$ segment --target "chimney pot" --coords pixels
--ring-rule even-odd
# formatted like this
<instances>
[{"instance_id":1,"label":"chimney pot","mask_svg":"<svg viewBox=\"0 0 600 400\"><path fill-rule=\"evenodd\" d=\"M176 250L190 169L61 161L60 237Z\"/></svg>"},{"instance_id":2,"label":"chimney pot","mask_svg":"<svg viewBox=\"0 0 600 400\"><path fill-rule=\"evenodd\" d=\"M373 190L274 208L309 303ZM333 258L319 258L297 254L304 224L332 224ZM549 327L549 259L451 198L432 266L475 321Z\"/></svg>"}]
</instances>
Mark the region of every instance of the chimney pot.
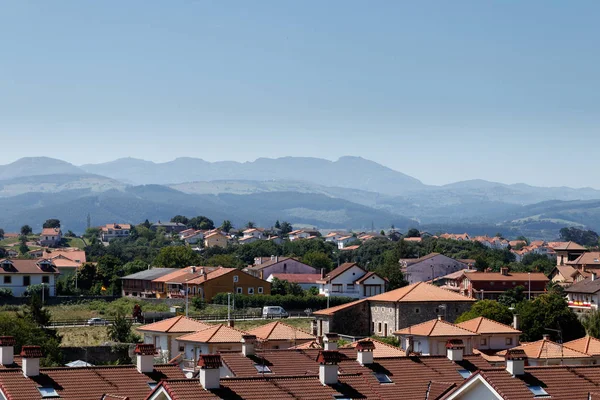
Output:
<instances>
[{"instance_id":1,"label":"chimney pot","mask_svg":"<svg viewBox=\"0 0 600 400\"><path fill-rule=\"evenodd\" d=\"M356 346L357 352L357 360L360 365L369 365L373 363L373 354L375 347L374 343L370 340L363 340L358 342Z\"/></svg>"},{"instance_id":2,"label":"chimney pot","mask_svg":"<svg viewBox=\"0 0 600 400\"><path fill-rule=\"evenodd\" d=\"M543 340L550 340L550 334L543 334Z\"/></svg>"},{"instance_id":3,"label":"chimney pot","mask_svg":"<svg viewBox=\"0 0 600 400\"><path fill-rule=\"evenodd\" d=\"M324 339L324 350L326 350L333 351L338 349L339 334L335 333L326 333Z\"/></svg>"},{"instance_id":4,"label":"chimney pot","mask_svg":"<svg viewBox=\"0 0 600 400\"><path fill-rule=\"evenodd\" d=\"M199 368L200 367L199 377L201 385L205 390L209 390L216 389L220 388L220 368L222 364L220 355L216 354L205 354L200 356L198 363Z\"/></svg>"},{"instance_id":5,"label":"chimney pot","mask_svg":"<svg viewBox=\"0 0 600 400\"><path fill-rule=\"evenodd\" d=\"M256 339L257 339L255 335L251 335L247 334L249 335L242 335L242 354L246 357L255 355L255 347Z\"/></svg>"},{"instance_id":6,"label":"chimney pot","mask_svg":"<svg viewBox=\"0 0 600 400\"><path fill-rule=\"evenodd\" d=\"M458 339L452 339L447 342L446 346L447 352L447 358L452 361L458 362L463 360L463 358L465 347L462 340Z\"/></svg>"},{"instance_id":7,"label":"chimney pot","mask_svg":"<svg viewBox=\"0 0 600 400\"><path fill-rule=\"evenodd\" d=\"M506 364L506 370L513 376L519 376L524 374L524 368L527 357L523 349L508 349L505 356Z\"/></svg>"},{"instance_id":8,"label":"chimney pot","mask_svg":"<svg viewBox=\"0 0 600 400\"><path fill-rule=\"evenodd\" d=\"M324 350L319 352L317 359L317 361L319 364L319 376L320 382L324 385L332 385L338 383L338 364L341 359L341 354L337 351L332 351Z\"/></svg>"},{"instance_id":9,"label":"chimney pot","mask_svg":"<svg viewBox=\"0 0 600 400\"><path fill-rule=\"evenodd\" d=\"M514 314L513 317L513 328L518 330L519 328L519 316L518 314Z\"/></svg>"},{"instance_id":10,"label":"chimney pot","mask_svg":"<svg viewBox=\"0 0 600 400\"><path fill-rule=\"evenodd\" d=\"M596 272L592 272L591 275L591 280L594 281L596 280L597 276Z\"/></svg>"},{"instance_id":11,"label":"chimney pot","mask_svg":"<svg viewBox=\"0 0 600 400\"><path fill-rule=\"evenodd\" d=\"M40 364L40 360L43 356L40 346L23 346L20 354L22 358L22 368L23 374L27 377L34 377L39 375Z\"/></svg>"},{"instance_id":12,"label":"chimney pot","mask_svg":"<svg viewBox=\"0 0 600 400\"><path fill-rule=\"evenodd\" d=\"M14 337L10 336L0 336L0 365L8 366L14 364L14 346L16 345L16 341Z\"/></svg>"},{"instance_id":13,"label":"chimney pot","mask_svg":"<svg viewBox=\"0 0 600 400\"><path fill-rule=\"evenodd\" d=\"M134 353L136 356L137 371L141 373L151 373L154 369L154 358L156 351L154 344L137 344Z\"/></svg>"}]
</instances>

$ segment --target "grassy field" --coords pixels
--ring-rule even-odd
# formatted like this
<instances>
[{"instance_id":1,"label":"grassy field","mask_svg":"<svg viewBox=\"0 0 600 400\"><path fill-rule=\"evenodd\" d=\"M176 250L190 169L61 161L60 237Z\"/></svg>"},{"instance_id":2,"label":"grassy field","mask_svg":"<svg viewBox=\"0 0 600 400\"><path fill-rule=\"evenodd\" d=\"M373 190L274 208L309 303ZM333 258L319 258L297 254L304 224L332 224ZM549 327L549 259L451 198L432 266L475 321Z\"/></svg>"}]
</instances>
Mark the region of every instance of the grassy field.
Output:
<instances>
[{"instance_id":1,"label":"grassy field","mask_svg":"<svg viewBox=\"0 0 600 400\"><path fill-rule=\"evenodd\" d=\"M53 320L57 320L88 319L94 317L113 317L119 314L126 316L131 316L135 304L141 304L143 311L152 312L168 312L170 307L166 304L159 304L147 303L140 300L125 298L121 298L111 302L100 300L84 301L76 303L47 307L51 314Z\"/></svg>"},{"instance_id":2,"label":"grassy field","mask_svg":"<svg viewBox=\"0 0 600 400\"><path fill-rule=\"evenodd\" d=\"M83 240L80 238L66 237L68 238L64 238L66 242L68 247L78 248L79 249L83 249L85 248L85 244Z\"/></svg>"},{"instance_id":3,"label":"grassy field","mask_svg":"<svg viewBox=\"0 0 600 400\"><path fill-rule=\"evenodd\" d=\"M312 331L311 330L311 319L307 318L300 319L285 319L279 320L286 324L308 332ZM248 330L264 325L268 323L273 322L273 320L250 320L248 321L235 321L235 328L242 330Z\"/></svg>"}]
</instances>

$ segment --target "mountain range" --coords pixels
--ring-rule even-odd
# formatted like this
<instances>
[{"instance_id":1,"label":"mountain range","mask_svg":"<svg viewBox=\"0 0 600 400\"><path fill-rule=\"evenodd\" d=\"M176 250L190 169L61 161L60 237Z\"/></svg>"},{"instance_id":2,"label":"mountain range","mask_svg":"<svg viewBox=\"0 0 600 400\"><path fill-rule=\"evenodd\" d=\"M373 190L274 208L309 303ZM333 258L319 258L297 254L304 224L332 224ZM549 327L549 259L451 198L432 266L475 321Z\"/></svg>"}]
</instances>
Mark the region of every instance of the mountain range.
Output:
<instances>
[{"instance_id":1,"label":"mountain range","mask_svg":"<svg viewBox=\"0 0 600 400\"><path fill-rule=\"evenodd\" d=\"M123 158L110 162L77 166L64 161L45 157L28 157L0 167L0 227L13 231L25 223L38 227L46 218L57 217L70 229L79 232L84 231L88 212L96 225L112 222L139 222L145 220L167 219L176 214L209 216L215 220L229 219L239 226L250 220L268 227L277 219L323 228L370 229L372 225L379 230L394 225L401 229L416 227L457 231L482 230L491 235L502 229L513 234L528 233L531 237L554 238L562 226L578 226L600 229L600 191L592 188L536 187L520 183L511 185L481 180L464 181L441 186L426 185L417 179L364 158L346 156L334 161L304 157L263 158L243 163L231 161L211 162L195 158L179 158L169 162L161 163L131 158Z\"/></svg>"}]
</instances>

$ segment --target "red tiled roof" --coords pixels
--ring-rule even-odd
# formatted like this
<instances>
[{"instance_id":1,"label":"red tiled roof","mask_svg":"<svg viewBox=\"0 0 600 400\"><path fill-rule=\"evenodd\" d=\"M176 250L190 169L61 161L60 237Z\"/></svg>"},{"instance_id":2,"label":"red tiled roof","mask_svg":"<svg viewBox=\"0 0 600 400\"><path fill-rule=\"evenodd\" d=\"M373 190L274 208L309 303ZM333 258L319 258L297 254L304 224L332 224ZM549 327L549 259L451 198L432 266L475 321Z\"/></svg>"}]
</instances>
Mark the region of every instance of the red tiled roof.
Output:
<instances>
[{"instance_id":1,"label":"red tiled roof","mask_svg":"<svg viewBox=\"0 0 600 400\"><path fill-rule=\"evenodd\" d=\"M11 347L16 345L16 339L12 336L0 336L0 347L6 347L10 346Z\"/></svg>"},{"instance_id":2,"label":"red tiled roof","mask_svg":"<svg viewBox=\"0 0 600 400\"><path fill-rule=\"evenodd\" d=\"M600 340L590 336L585 335L585 337L568 342L564 343L564 346L577 351L587 354L591 356L600 356Z\"/></svg>"},{"instance_id":3,"label":"red tiled roof","mask_svg":"<svg viewBox=\"0 0 600 400\"><path fill-rule=\"evenodd\" d=\"M362 299L340 305L320 310L313 312L313 315L329 316L334 314L334 313L359 304L363 302L367 301L367 299Z\"/></svg>"},{"instance_id":4,"label":"red tiled roof","mask_svg":"<svg viewBox=\"0 0 600 400\"><path fill-rule=\"evenodd\" d=\"M408 327L394 332L395 335L409 335L433 337L462 336L477 336L477 333L454 324L443 320L435 319L426 322Z\"/></svg>"},{"instance_id":5,"label":"red tiled roof","mask_svg":"<svg viewBox=\"0 0 600 400\"><path fill-rule=\"evenodd\" d=\"M219 324L217 325L213 325L206 329L185 335L178 337L177 340L182 341L200 343L241 343L242 337L246 332L241 331L223 324Z\"/></svg>"},{"instance_id":6,"label":"red tiled roof","mask_svg":"<svg viewBox=\"0 0 600 400\"><path fill-rule=\"evenodd\" d=\"M585 359L590 357L589 355L566 346L563 346L550 340L542 339L534 342L524 343L510 350L510 351L521 350L525 352L527 358L534 359L548 359L579 358ZM497 353L499 355L506 355L509 350L504 350Z\"/></svg>"},{"instance_id":7,"label":"red tiled roof","mask_svg":"<svg viewBox=\"0 0 600 400\"><path fill-rule=\"evenodd\" d=\"M304 283L308 284L309 283L313 284L322 277L320 274L293 274L279 273L275 273L270 275L280 280L285 280L291 283Z\"/></svg>"},{"instance_id":8,"label":"red tiled roof","mask_svg":"<svg viewBox=\"0 0 600 400\"><path fill-rule=\"evenodd\" d=\"M152 355L156 354L156 350L154 344L137 344L134 351L134 354L139 355Z\"/></svg>"},{"instance_id":9,"label":"red tiled roof","mask_svg":"<svg viewBox=\"0 0 600 400\"><path fill-rule=\"evenodd\" d=\"M467 274L468 279L472 281L487 281L485 282L494 281L529 281L527 280L545 282L549 280L544 273L535 273L537 272L530 273L524 272L526 273L513 273L509 272L506 276L499 272L484 272L474 271Z\"/></svg>"},{"instance_id":10,"label":"red tiled roof","mask_svg":"<svg viewBox=\"0 0 600 400\"><path fill-rule=\"evenodd\" d=\"M175 317L149 324L141 326L136 329L139 331L158 332L167 333L185 333L194 332L208 328L212 326L203 322L183 316Z\"/></svg>"},{"instance_id":11,"label":"red tiled roof","mask_svg":"<svg viewBox=\"0 0 600 400\"><path fill-rule=\"evenodd\" d=\"M10 274L14 273L27 274L58 274L59 272L52 262L47 260L41 259L29 260L31 259L11 259L9 260L0 260L0 274ZM42 261L48 261L49 263L48 269L44 270L39 266ZM3 261L8 261L9 263L4 267L3 266Z\"/></svg>"},{"instance_id":12,"label":"red tiled roof","mask_svg":"<svg viewBox=\"0 0 600 400\"><path fill-rule=\"evenodd\" d=\"M512 327L484 317L477 317L470 320L459 323L456 325L462 328L482 334L521 334L521 331L517 330Z\"/></svg>"},{"instance_id":13,"label":"red tiled roof","mask_svg":"<svg viewBox=\"0 0 600 400\"><path fill-rule=\"evenodd\" d=\"M387 292L368 298L369 301L400 302L437 302L441 301L456 302L474 302L475 300L424 282L418 282L413 284Z\"/></svg>"},{"instance_id":14,"label":"red tiled roof","mask_svg":"<svg viewBox=\"0 0 600 400\"><path fill-rule=\"evenodd\" d=\"M338 267L333 270L322 279L321 278L320 282L330 283L329 282L345 272L355 266L359 268L364 271L364 270L355 263L343 263Z\"/></svg>"},{"instance_id":15,"label":"red tiled roof","mask_svg":"<svg viewBox=\"0 0 600 400\"><path fill-rule=\"evenodd\" d=\"M127 397L131 400L144 400L151 390L147 382L158 382L163 379L183 378L183 374L176 365L156 365L153 372L146 374L139 373L134 365L124 365L122 366L103 366L76 368L63 367L59 368L40 368L40 375L32 378L25 377L20 369L0 369L0 387L10 400L29 400L38 399L42 397L37 387L46 386L54 388L62 400L96 400L101 399L102 395L108 393L114 396Z\"/></svg>"},{"instance_id":16,"label":"red tiled roof","mask_svg":"<svg viewBox=\"0 0 600 400\"><path fill-rule=\"evenodd\" d=\"M24 358L42 358L43 354L40 346L22 346L22 349L20 355Z\"/></svg>"},{"instance_id":17,"label":"red tiled roof","mask_svg":"<svg viewBox=\"0 0 600 400\"><path fill-rule=\"evenodd\" d=\"M275 321L268 324L257 327L248 331L249 334L253 334L259 339L263 341L272 340L287 340L291 341L298 340L314 340L315 338L313 335L279 321Z\"/></svg>"},{"instance_id":18,"label":"red tiled roof","mask_svg":"<svg viewBox=\"0 0 600 400\"><path fill-rule=\"evenodd\" d=\"M60 228L43 228L41 235L46 236L52 236L57 235L61 232Z\"/></svg>"},{"instance_id":19,"label":"red tiled roof","mask_svg":"<svg viewBox=\"0 0 600 400\"><path fill-rule=\"evenodd\" d=\"M221 367L222 365L221 359L220 355L216 354L201 354L197 365L202 368L213 369L217 369Z\"/></svg>"}]
</instances>

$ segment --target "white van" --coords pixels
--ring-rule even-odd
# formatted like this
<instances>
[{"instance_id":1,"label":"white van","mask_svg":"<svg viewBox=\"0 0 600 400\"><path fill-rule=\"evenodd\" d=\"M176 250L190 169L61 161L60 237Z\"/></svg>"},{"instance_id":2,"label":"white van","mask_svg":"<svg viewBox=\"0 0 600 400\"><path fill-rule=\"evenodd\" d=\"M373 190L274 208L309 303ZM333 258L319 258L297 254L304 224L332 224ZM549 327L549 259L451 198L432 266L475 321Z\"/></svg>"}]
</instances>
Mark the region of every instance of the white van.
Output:
<instances>
[{"instance_id":1,"label":"white van","mask_svg":"<svg viewBox=\"0 0 600 400\"><path fill-rule=\"evenodd\" d=\"M263 313L262 311L263 318L286 318L289 316L288 314L282 307L278 306L267 306L263 307Z\"/></svg>"}]
</instances>

